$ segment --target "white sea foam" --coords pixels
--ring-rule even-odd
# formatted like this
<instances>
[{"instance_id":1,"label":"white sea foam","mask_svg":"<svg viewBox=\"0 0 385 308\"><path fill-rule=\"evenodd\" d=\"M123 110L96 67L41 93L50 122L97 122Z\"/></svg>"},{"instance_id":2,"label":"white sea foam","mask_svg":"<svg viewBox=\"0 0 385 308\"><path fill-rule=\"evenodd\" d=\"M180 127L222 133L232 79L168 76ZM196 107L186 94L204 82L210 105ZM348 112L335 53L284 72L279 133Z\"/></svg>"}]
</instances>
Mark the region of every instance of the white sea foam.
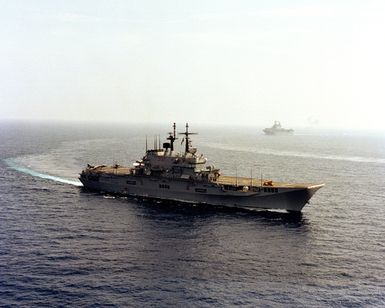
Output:
<instances>
[{"instance_id":1,"label":"white sea foam","mask_svg":"<svg viewBox=\"0 0 385 308\"><path fill-rule=\"evenodd\" d=\"M12 159L6 159L5 161L8 166L15 170L28 174L32 176L41 178L54 181L57 182L68 184L76 186L83 186L81 182L77 180L64 178L52 175L39 172L18 164Z\"/></svg>"},{"instance_id":2,"label":"white sea foam","mask_svg":"<svg viewBox=\"0 0 385 308\"><path fill-rule=\"evenodd\" d=\"M223 144L217 143L213 144L205 144L206 148L207 147L226 150L235 151L249 152L258 154L278 156L291 157L311 158L318 159L333 160L353 162L385 164L385 158L355 156L333 155L304 152L288 151L277 150L271 149L257 149L250 147L234 147L230 145Z\"/></svg>"}]
</instances>

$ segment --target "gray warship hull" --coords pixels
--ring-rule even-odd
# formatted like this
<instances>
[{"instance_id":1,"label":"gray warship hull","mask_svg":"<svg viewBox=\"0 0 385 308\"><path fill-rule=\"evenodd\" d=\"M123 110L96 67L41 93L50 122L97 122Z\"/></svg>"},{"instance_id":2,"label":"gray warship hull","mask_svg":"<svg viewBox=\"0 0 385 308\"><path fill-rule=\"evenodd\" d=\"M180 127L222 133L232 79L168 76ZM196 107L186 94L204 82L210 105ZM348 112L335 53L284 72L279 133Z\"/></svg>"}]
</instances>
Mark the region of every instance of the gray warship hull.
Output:
<instances>
[{"instance_id":1,"label":"gray warship hull","mask_svg":"<svg viewBox=\"0 0 385 308\"><path fill-rule=\"evenodd\" d=\"M323 184L314 185L308 184L294 184L275 183L269 186L258 186L250 185L250 179L242 178L223 177L212 183L201 183L188 180L176 179L166 179L150 176L137 176L120 174L118 169L116 174L112 173L84 174L80 175L80 180L83 184L85 188L104 193L120 195L182 202L187 203L206 204L216 206L234 207L252 209L275 209L286 210L292 212L300 212L317 190L323 186ZM235 180L238 185L233 185Z\"/></svg>"},{"instance_id":2,"label":"gray warship hull","mask_svg":"<svg viewBox=\"0 0 385 308\"><path fill-rule=\"evenodd\" d=\"M175 122L172 131L162 147L159 140L154 139L154 149L148 149L146 140L146 152L142 159L135 162L131 168L118 165L110 166L93 166L89 165L81 173L79 178L85 188L111 194L193 203L254 209L279 209L296 212L300 212L314 194L324 184L306 184L278 183L271 180L259 180L257 186L254 179L225 176L220 174L220 169L206 165L207 159L201 154L199 155L196 148L192 147L190 137L193 133L189 132L187 122L185 132L180 134L185 136L182 140L185 144L184 153L175 151L174 143L177 138Z\"/></svg>"},{"instance_id":3,"label":"gray warship hull","mask_svg":"<svg viewBox=\"0 0 385 308\"><path fill-rule=\"evenodd\" d=\"M285 129L275 130L270 128L266 128L263 130L266 135L292 135L294 134L294 130L290 129Z\"/></svg>"}]
</instances>

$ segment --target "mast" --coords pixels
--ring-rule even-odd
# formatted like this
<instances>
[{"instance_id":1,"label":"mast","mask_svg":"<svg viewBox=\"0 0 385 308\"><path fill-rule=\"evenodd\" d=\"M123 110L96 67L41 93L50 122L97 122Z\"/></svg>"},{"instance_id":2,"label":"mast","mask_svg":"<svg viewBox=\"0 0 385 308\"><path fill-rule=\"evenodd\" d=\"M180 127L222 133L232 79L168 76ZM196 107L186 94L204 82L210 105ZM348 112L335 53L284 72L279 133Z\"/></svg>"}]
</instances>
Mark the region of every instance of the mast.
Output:
<instances>
[{"instance_id":1,"label":"mast","mask_svg":"<svg viewBox=\"0 0 385 308\"><path fill-rule=\"evenodd\" d=\"M186 136L184 137L185 141L185 154L189 153L190 147L191 143L190 145L190 140L189 135L196 134L198 133L192 133L188 131L189 126L187 122L186 124L186 131L183 133L178 133Z\"/></svg>"},{"instance_id":2,"label":"mast","mask_svg":"<svg viewBox=\"0 0 385 308\"><path fill-rule=\"evenodd\" d=\"M166 139L170 141L170 150L173 151L174 149L174 141L179 138L176 137L176 124L174 121L173 126L173 132L171 132L169 133L169 137Z\"/></svg>"},{"instance_id":3,"label":"mast","mask_svg":"<svg viewBox=\"0 0 385 308\"><path fill-rule=\"evenodd\" d=\"M188 130L189 126L187 122L186 124L185 139L185 153L189 152L189 134Z\"/></svg>"}]
</instances>

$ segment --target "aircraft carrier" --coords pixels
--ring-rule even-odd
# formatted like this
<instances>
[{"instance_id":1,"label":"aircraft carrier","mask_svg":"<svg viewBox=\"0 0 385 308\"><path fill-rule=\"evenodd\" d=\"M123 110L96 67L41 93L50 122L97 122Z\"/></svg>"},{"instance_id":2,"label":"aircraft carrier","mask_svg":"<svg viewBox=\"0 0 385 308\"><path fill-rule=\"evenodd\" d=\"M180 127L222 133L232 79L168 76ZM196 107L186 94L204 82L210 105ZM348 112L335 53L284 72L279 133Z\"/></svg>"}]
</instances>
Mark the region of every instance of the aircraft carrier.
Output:
<instances>
[{"instance_id":1,"label":"aircraft carrier","mask_svg":"<svg viewBox=\"0 0 385 308\"><path fill-rule=\"evenodd\" d=\"M189 131L189 127L187 123L183 133L184 153L177 152L174 148L174 144L177 137L175 122L166 142L161 146L155 144L153 149L148 149L146 144L146 151L144 157L134 163L132 167L116 165L110 166L103 165L97 166L88 165L81 173L79 178L85 188L105 193L126 196L200 204L256 209L277 209L292 212L300 212L317 190L325 184L309 184L283 183L270 180L240 177L226 176L221 174L220 169L206 165L207 159L192 146L190 136L194 134Z\"/></svg>"}]
</instances>

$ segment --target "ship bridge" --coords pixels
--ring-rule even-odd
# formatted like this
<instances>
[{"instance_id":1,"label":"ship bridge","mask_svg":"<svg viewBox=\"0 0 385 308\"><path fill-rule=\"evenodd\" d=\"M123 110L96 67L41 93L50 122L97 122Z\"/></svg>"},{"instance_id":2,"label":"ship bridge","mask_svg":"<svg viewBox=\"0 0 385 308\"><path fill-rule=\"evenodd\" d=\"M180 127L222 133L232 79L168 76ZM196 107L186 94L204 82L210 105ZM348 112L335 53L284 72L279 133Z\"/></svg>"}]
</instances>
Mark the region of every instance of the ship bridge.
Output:
<instances>
[{"instance_id":1,"label":"ship bridge","mask_svg":"<svg viewBox=\"0 0 385 308\"><path fill-rule=\"evenodd\" d=\"M176 133L176 125L174 122L173 127L173 132L170 132L167 139L169 142L162 143L164 148L146 149L146 153L142 160L133 165L135 165L136 173L141 174L147 174L177 177L193 179L200 179L215 180L215 178L219 176L219 169L216 169L212 166L206 166L207 159L202 154L198 154L196 148L192 147L190 135L197 133L189 132L188 127L189 129L188 123L186 123L186 131L179 134L184 136L182 140L185 144L184 149L184 153L179 153L174 150L174 142L178 139Z\"/></svg>"}]
</instances>

